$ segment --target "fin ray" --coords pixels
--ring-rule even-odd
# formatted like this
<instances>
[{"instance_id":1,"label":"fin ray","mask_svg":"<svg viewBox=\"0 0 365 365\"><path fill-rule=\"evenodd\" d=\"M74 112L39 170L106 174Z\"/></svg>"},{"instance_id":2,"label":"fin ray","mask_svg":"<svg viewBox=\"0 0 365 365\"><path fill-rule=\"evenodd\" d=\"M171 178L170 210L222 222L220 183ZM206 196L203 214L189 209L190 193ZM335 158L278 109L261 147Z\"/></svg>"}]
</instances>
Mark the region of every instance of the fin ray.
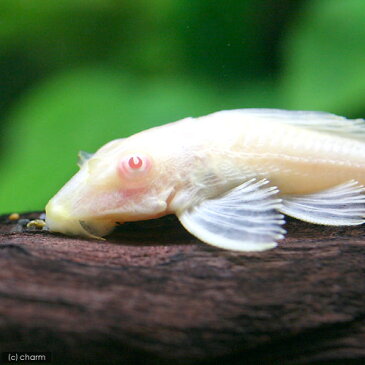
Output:
<instances>
[{"instance_id":1,"label":"fin ray","mask_svg":"<svg viewBox=\"0 0 365 365\"><path fill-rule=\"evenodd\" d=\"M300 196L300 195L283 197L283 203L280 211L285 214L308 222L327 225L357 225L365 223L365 193L364 195L365 188L356 181L352 180L351 181L317 193Z\"/></svg>"},{"instance_id":2,"label":"fin ray","mask_svg":"<svg viewBox=\"0 0 365 365\"><path fill-rule=\"evenodd\" d=\"M249 109L239 109L223 111L216 113L240 113L244 116L253 116L268 119L275 121L318 131L337 135L361 141L365 141L365 120L360 118L356 119L350 119L330 113L317 111L297 111L278 109Z\"/></svg>"},{"instance_id":3,"label":"fin ray","mask_svg":"<svg viewBox=\"0 0 365 365\"><path fill-rule=\"evenodd\" d=\"M251 179L235 188L231 189L228 193L213 199L208 199L194 206L177 213L178 218L186 229L201 240L211 245L223 248L240 251L260 251L275 247L277 245L276 240L282 239L285 231L281 226L284 222L284 216L277 211L281 204L281 200L273 197L278 192L277 188L261 188L269 182L265 179L261 180Z\"/></svg>"}]
</instances>

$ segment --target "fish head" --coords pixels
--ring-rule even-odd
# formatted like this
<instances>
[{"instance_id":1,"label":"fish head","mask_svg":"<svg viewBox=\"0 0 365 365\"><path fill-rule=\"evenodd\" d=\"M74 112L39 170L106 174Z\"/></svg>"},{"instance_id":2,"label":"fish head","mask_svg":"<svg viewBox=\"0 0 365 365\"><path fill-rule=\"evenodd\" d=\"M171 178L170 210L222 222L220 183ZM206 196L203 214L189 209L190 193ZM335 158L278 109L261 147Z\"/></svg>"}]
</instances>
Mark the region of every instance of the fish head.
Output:
<instances>
[{"instance_id":1,"label":"fish head","mask_svg":"<svg viewBox=\"0 0 365 365\"><path fill-rule=\"evenodd\" d=\"M168 200L174 189L169 184L169 174L162 159L158 152L158 148L139 138L133 136L125 139L114 140L105 145L87 160L85 158L79 170L48 203L46 207L46 223L51 231L67 234L99 238L111 232L117 223L155 218L167 214Z\"/></svg>"}]
</instances>

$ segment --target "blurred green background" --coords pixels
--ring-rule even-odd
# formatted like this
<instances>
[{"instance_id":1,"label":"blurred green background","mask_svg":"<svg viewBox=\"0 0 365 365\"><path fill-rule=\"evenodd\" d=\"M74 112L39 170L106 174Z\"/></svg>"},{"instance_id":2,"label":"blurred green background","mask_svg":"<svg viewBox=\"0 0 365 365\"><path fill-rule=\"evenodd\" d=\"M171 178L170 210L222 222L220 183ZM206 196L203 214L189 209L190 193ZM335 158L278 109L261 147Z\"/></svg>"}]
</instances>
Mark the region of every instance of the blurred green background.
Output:
<instances>
[{"instance_id":1,"label":"blurred green background","mask_svg":"<svg viewBox=\"0 0 365 365\"><path fill-rule=\"evenodd\" d=\"M352 117L365 117L365 0L227 0L220 2L205 0L142 0L138 1L116 0L0 0L0 213L43 209L48 199L77 171L76 156L79 150L94 151L109 140L126 136L146 128L190 116L197 116L223 109L257 107L324 110Z\"/></svg>"}]
</instances>

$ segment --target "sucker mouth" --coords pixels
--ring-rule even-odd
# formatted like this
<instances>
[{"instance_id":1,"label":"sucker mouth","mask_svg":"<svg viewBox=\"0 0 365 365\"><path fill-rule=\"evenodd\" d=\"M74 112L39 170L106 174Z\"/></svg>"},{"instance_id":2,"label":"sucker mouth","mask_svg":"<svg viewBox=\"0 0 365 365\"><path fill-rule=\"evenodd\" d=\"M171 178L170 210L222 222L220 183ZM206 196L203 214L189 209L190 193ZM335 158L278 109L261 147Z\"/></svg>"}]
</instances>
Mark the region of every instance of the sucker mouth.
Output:
<instances>
[{"instance_id":1,"label":"sucker mouth","mask_svg":"<svg viewBox=\"0 0 365 365\"><path fill-rule=\"evenodd\" d=\"M79 223L83 230L85 231L86 235L86 236L97 239L101 240L105 240L105 239L101 237L100 233L96 228L92 226L92 224L85 222L87 221L79 220Z\"/></svg>"}]
</instances>

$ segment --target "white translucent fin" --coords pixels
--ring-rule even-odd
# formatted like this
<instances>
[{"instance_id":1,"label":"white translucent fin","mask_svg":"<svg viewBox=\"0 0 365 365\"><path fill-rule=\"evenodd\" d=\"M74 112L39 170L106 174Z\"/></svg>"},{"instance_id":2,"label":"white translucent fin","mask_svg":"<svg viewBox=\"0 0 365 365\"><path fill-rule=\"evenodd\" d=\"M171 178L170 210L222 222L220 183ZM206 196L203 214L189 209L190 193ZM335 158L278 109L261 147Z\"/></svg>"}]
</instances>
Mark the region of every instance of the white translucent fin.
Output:
<instances>
[{"instance_id":1,"label":"white translucent fin","mask_svg":"<svg viewBox=\"0 0 365 365\"><path fill-rule=\"evenodd\" d=\"M93 155L94 154L83 151L79 151L78 156L78 160L77 165L81 168L83 164L93 156Z\"/></svg>"},{"instance_id":2,"label":"white translucent fin","mask_svg":"<svg viewBox=\"0 0 365 365\"><path fill-rule=\"evenodd\" d=\"M290 216L312 223L328 225L358 225L365 222L365 188L355 181L350 181L346 183L314 194L283 197L283 204L280 211Z\"/></svg>"},{"instance_id":3,"label":"white translucent fin","mask_svg":"<svg viewBox=\"0 0 365 365\"><path fill-rule=\"evenodd\" d=\"M338 135L349 138L365 141L365 119L348 119L344 117L325 112L311 111L295 111L276 109L238 109L219 112L217 113L241 113L247 116L252 115L258 117L293 125L324 132Z\"/></svg>"},{"instance_id":4,"label":"white translucent fin","mask_svg":"<svg viewBox=\"0 0 365 365\"><path fill-rule=\"evenodd\" d=\"M281 199L272 198L278 191L276 187L262 187L268 183L266 179L258 181L253 178L221 196L213 199L206 200L197 205L183 211L177 214L178 218L186 229L201 240L211 245L227 249L239 251L263 251L274 247L277 245L276 241L283 238L285 231L281 226L284 222L283 215L277 212L281 205Z\"/></svg>"}]
</instances>

